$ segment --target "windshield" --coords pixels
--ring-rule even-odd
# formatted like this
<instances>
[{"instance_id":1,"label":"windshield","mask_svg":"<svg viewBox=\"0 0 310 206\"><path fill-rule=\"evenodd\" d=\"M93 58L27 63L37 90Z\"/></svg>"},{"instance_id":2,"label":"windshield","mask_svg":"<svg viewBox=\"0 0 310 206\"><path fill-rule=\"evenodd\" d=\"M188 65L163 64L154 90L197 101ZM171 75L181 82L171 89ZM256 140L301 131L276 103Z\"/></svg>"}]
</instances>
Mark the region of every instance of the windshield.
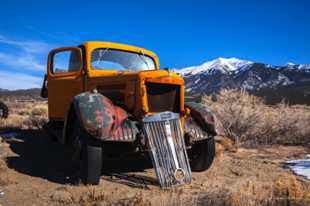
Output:
<instances>
[{"instance_id":1,"label":"windshield","mask_svg":"<svg viewBox=\"0 0 310 206\"><path fill-rule=\"evenodd\" d=\"M92 53L91 64L92 68L96 69L97 70L111 70L132 71L155 70L156 67L154 61L151 57L147 56L142 52L140 53L141 54L132 52L117 50L115 50L107 48L101 48L99 49L95 49Z\"/></svg>"}]
</instances>

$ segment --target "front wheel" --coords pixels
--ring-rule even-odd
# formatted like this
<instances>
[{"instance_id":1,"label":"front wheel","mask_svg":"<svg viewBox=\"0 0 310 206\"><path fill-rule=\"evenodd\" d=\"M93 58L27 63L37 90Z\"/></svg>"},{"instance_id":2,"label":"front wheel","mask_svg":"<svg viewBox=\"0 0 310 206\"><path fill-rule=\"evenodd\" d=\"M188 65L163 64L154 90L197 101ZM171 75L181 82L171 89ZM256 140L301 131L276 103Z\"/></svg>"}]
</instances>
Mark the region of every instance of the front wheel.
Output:
<instances>
[{"instance_id":1,"label":"front wheel","mask_svg":"<svg viewBox=\"0 0 310 206\"><path fill-rule=\"evenodd\" d=\"M207 139L195 142L192 147L188 152L190 161L190 164L192 171L199 172L205 171L205 170L209 169L214 159L215 155L215 142L214 137L212 137Z\"/></svg>"},{"instance_id":2,"label":"front wheel","mask_svg":"<svg viewBox=\"0 0 310 206\"><path fill-rule=\"evenodd\" d=\"M82 143L81 148L80 172L80 177L83 183L85 184L98 185L100 181L101 172L102 168L102 147L100 141L100 140L93 139L91 138L87 138L89 139L82 140L81 143Z\"/></svg>"},{"instance_id":3,"label":"front wheel","mask_svg":"<svg viewBox=\"0 0 310 206\"><path fill-rule=\"evenodd\" d=\"M71 136L69 144L71 150L69 150L69 155L73 164L72 168L78 170L79 170L79 178L84 184L88 184L95 185L99 184L102 168L102 145L100 140L94 138L85 131L80 125L79 120L75 119L71 127Z\"/></svg>"}]
</instances>

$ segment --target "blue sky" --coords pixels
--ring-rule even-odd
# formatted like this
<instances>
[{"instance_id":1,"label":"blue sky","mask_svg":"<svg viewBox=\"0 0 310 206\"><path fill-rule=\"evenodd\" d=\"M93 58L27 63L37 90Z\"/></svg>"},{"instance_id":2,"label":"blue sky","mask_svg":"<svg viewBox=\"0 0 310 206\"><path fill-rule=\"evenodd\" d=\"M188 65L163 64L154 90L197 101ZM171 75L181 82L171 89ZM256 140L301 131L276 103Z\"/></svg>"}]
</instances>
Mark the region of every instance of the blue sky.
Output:
<instances>
[{"instance_id":1,"label":"blue sky","mask_svg":"<svg viewBox=\"0 0 310 206\"><path fill-rule=\"evenodd\" d=\"M218 57L233 57L278 65L289 62L306 64L310 62L310 0L256 0L172 1L132 1L57 1L26 1L2 0L0 10L0 88L14 89L36 87L40 86L45 69L47 52L52 48L68 45L75 45L88 40L112 41L137 45L156 52L159 56L162 67L180 68L200 64Z\"/></svg>"}]
</instances>

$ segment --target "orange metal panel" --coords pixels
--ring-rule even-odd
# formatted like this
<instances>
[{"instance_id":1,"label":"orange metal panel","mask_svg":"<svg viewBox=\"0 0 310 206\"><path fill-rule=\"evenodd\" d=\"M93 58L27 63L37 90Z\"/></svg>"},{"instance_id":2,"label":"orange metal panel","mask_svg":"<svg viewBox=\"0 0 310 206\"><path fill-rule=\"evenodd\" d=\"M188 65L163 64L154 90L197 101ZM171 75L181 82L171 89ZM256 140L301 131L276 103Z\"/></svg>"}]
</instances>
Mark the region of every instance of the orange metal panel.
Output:
<instances>
[{"instance_id":1,"label":"orange metal panel","mask_svg":"<svg viewBox=\"0 0 310 206\"><path fill-rule=\"evenodd\" d=\"M82 73L82 55L80 47L64 47L62 48L54 49L49 53L48 60L47 72L48 76L47 78L48 84L48 102L49 118L54 119L63 120L73 98L77 94L81 93L83 88ZM53 57L56 53L64 51L68 51L69 50L77 50L80 54L80 61L81 63L79 71L75 72L53 73L52 70L53 61Z\"/></svg>"},{"instance_id":2,"label":"orange metal panel","mask_svg":"<svg viewBox=\"0 0 310 206\"><path fill-rule=\"evenodd\" d=\"M185 114L184 109L184 81L180 76L173 72L165 70L159 70L159 63L157 55L150 51L137 47L128 45L109 42L87 42L82 45L85 47L85 74L83 73L82 64L79 72L70 72L58 74L51 73L52 58L55 53L66 50L77 49L81 55L82 51L79 47L66 47L53 50L50 52L48 60L48 76L49 110L49 117L63 119L69 107L73 97L83 91L83 89L89 91L95 89L99 89L105 92L115 93L118 98L124 98L125 108L137 116L142 116L150 114L149 111L146 92L145 81L149 82L171 84L176 84L181 86L180 103L180 107L181 115ZM127 51L141 53L152 58L154 61L156 66L155 70L143 71L138 71L134 72L130 71L104 70L96 70L90 67L91 57L92 51L99 48L107 48ZM82 63L82 54L80 57Z\"/></svg>"}]
</instances>

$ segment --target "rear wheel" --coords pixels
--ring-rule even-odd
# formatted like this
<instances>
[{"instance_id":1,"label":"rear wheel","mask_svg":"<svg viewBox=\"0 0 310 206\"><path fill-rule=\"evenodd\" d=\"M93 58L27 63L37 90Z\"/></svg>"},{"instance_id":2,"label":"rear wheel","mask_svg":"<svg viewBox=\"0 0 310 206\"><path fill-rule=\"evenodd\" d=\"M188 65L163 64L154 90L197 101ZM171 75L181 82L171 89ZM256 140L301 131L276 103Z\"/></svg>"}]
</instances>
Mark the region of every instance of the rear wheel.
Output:
<instances>
[{"instance_id":1,"label":"rear wheel","mask_svg":"<svg viewBox=\"0 0 310 206\"><path fill-rule=\"evenodd\" d=\"M7 106L2 102L0 102L0 118L7 118L8 116L9 111Z\"/></svg>"},{"instance_id":2,"label":"rear wheel","mask_svg":"<svg viewBox=\"0 0 310 206\"><path fill-rule=\"evenodd\" d=\"M189 155L190 163L192 171L201 172L206 170L209 169L214 159L215 155L215 142L214 137L212 137L207 139L195 142L192 147L189 151Z\"/></svg>"},{"instance_id":3,"label":"rear wheel","mask_svg":"<svg viewBox=\"0 0 310 206\"><path fill-rule=\"evenodd\" d=\"M71 128L71 135L69 144L71 149L66 150L70 153L70 158L73 164L72 167L75 169L79 170L79 179L85 184L90 184L95 185L99 184L102 168L102 146L101 141L94 138L90 135L80 126L79 121L75 118L74 122Z\"/></svg>"}]
</instances>

